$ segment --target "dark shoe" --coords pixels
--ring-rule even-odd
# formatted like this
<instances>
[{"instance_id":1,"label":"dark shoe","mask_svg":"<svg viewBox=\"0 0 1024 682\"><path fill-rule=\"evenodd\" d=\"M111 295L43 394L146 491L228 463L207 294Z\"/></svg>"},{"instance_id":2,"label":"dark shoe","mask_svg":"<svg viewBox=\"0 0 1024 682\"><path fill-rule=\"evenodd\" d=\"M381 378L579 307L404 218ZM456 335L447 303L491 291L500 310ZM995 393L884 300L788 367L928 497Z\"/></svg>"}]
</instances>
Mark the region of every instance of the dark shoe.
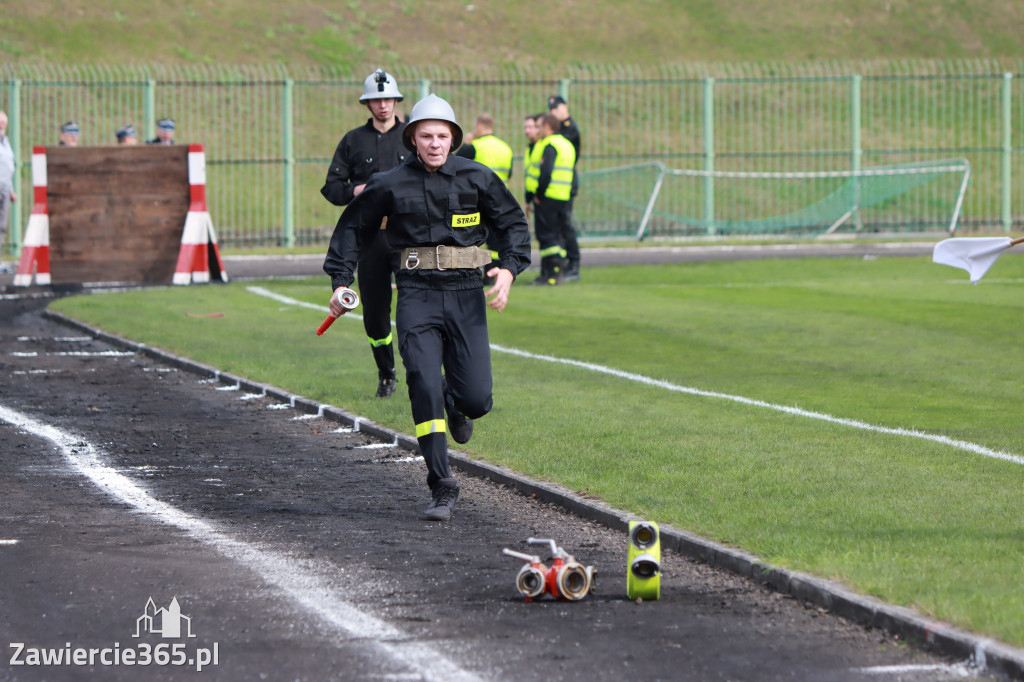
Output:
<instances>
[{"instance_id":1,"label":"dark shoe","mask_svg":"<svg viewBox=\"0 0 1024 682\"><path fill-rule=\"evenodd\" d=\"M560 274L555 276L538 276L533 282L534 285L543 286L554 286L561 285L565 280L563 275Z\"/></svg>"},{"instance_id":2,"label":"dark shoe","mask_svg":"<svg viewBox=\"0 0 1024 682\"><path fill-rule=\"evenodd\" d=\"M389 398L394 392L398 382L393 378L381 378L379 382L378 388L376 393L376 397L383 398Z\"/></svg>"},{"instance_id":3,"label":"dark shoe","mask_svg":"<svg viewBox=\"0 0 1024 682\"><path fill-rule=\"evenodd\" d=\"M580 281L581 278L579 268L568 267L565 273L564 277L564 281L568 282L573 281Z\"/></svg>"},{"instance_id":4,"label":"dark shoe","mask_svg":"<svg viewBox=\"0 0 1024 682\"><path fill-rule=\"evenodd\" d=\"M457 443L462 444L466 443L471 439L473 430L472 420L468 418L457 410L454 405L454 402L448 392L448 385L446 377L442 376L442 388L444 399L444 407L447 418L447 428L452 437Z\"/></svg>"},{"instance_id":5,"label":"dark shoe","mask_svg":"<svg viewBox=\"0 0 1024 682\"><path fill-rule=\"evenodd\" d=\"M438 481L432 488L432 500L423 514L423 520L442 521L448 521L451 517L452 512L459 495L460 490L455 478L445 478Z\"/></svg>"},{"instance_id":6,"label":"dark shoe","mask_svg":"<svg viewBox=\"0 0 1024 682\"><path fill-rule=\"evenodd\" d=\"M453 407L449 407L446 403L445 411L447 416L448 430L454 441L460 444L465 444L471 439L473 431L473 424L472 420L468 418Z\"/></svg>"}]
</instances>

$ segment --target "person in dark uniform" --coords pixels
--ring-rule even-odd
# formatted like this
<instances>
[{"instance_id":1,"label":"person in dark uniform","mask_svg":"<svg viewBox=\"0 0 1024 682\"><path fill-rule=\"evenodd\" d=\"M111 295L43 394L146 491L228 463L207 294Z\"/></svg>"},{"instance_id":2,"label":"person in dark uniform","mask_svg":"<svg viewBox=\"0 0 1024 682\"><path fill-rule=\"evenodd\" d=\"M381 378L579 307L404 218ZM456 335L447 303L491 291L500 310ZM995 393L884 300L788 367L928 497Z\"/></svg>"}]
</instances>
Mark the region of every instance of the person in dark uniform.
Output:
<instances>
[{"instance_id":1,"label":"person in dark uniform","mask_svg":"<svg viewBox=\"0 0 1024 682\"><path fill-rule=\"evenodd\" d=\"M449 520L460 490L449 469L447 433L458 443L469 442L474 421L491 411L493 385L485 308L500 312L505 308L514 278L530 265L530 236L523 211L502 180L488 167L450 153L462 142L463 133L448 102L432 94L415 104L402 138L411 158L392 170L373 176L364 189L345 209L335 228L323 267L332 280L331 315L341 315L346 312L337 302L337 293L349 287L364 250L378 238L382 221L387 218L386 237L393 247L401 251L397 280L397 327L418 443L427 467L427 481L432 498L423 518L430 520ZM491 263L491 254L479 247L486 242L499 253L498 264L487 271L496 284L484 291L478 268Z\"/></svg>"},{"instance_id":2,"label":"person in dark uniform","mask_svg":"<svg viewBox=\"0 0 1024 682\"><path fill-rule=\"evenodd\" d=\"M128 124L119 128L115 131L115 135L118 145L133 146L138 144L138 139L136 131L133 125Z\"/></svg>"},{"instance_id":3,"label":"person in dark uniform","mask_svg":"<svg viewBox=\"0 0 1024 682\"><path fill-rule=\"evenodd\" d=\"M368 180L375 173L389 170L403 163L410 154L401 141L405 125L396 114L396 104L404 100L393 77L379 68L366 79L360 101L366 105L372 115L365 124L346 133L337 146L321 194L335 206L346 206L362 192ZM373 241L363 249L358 269L358 278L363 310L363 322L378 371L377 397L386 398L392 396L397 384L391 318L392 292L392 271L398 267L383 231Z\"/></svg>"},{"instance_id":4,"label":"person in dark uniform","mask_svg":"<svg viewBox=\"0 0 1024 682\"><path fill-rule=\"evenodd\" d=\"M157 137L149 140L147 140L147 144L174 145L175 125L174 119L169 118L165 118L157 121Z\"/></svg>"},{"instance_id":5,"label":"person in dark uniform","mask_svg":"<svg viewBox=\"0 0 1024 682\"><path fill-rule=\"evenodd\" d=\"M573 185L569 205L569 218L563 237L564 246L567 251L565 281L576 281L580 279L580 262L581 258L576 231L572 220L573 204L579 188L578 177L574 172ZM554 94L548 98L549 113L554 114L560 122L560 126L555 132L559 133L573 145L577 164L580 157L581 139L580 132L576 124L571 117L566 100L560 95Z\"/></svg>"},{"instance_id":6,"label":"person in dark uniform","mask_svg":"<svg viewBox=\"0 0 1024 682\"><path fill-rule=\"evenodd\" d=\"M69 121L61 126L59 137L59 146L77 147L79 143L80 129L76 121Z\"/></svg>"},{"instance_id":7,"label":"person in dark uniform","mask_svg":"<svg viewBox=\"0 0 1024 682\"><path fill-rule=\"evenodd\" d=\"M535 233L539 246L541 258L541 274L533 283L539 285L561 285L565 278L567 252L565 235L572 230L570 215L571 190L573 185L575 153L573 146L564 136L556 132L560 128L558 118L549 113L540 117L538 124L539 137L531 154L527 189L531 194L535 217Z\"/></svg>"}]
</instances>

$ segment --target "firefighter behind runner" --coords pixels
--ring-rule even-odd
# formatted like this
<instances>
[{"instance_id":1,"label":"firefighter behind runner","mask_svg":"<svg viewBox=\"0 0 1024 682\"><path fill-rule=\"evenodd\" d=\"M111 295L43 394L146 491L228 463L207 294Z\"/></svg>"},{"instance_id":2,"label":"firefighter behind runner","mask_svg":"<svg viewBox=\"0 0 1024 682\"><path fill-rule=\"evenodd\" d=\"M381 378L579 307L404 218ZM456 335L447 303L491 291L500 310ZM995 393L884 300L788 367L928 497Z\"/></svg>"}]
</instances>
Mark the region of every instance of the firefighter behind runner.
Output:
<instances>
[{"instance_id":1,"label":"firefighter behind runner","mask_svg":"<svg viewBox=\"0 0 1024 682\"><path fill-rule=\"evenodd\" d=\"M559 122L553 114L549 113L539 117L539 137L532 152L527 177L527 191L532 197L535 219L535 232L541 256L541 275L533 281L538 285L561 285L565 279L566 256L565 235L571 228L570 201L574 175L575 150L571 143L562 135L556 132L559 128Z\"/></svg>"},{"instance_id":2,"label":"firefighter behind runner","mask_svg":"<svg viewBox=\"0 0 1024 682\"><path fill-rule=\"evenodd\" d=\"M492 408L492 379L486 308L501 312L506 305L514 278L530 265L530 237L522 209L500 178L486 166L451 154L464 137L449 103L431 94L414 106L402 139L413 156L396 169L374 176L360 195L348 205L337 223L323 267L332 280L331 315L346 313L337 302L337 292L351 286L362 249L377 238L382 219L387 218L386 236L393 247L401 250L400 269L396 274L398 346L404 362L416 436L427 467L427 480L432 499L422 518L430 520L449 520L460 490L449 469L447 433L458 443L469 442L474 421ZM486 242L499 252L499 265L486 273L495 278L494 286L484 291L477 268L492 262L489 253L479 247Z\"/></svg>"},{"instance_id":3,"label":"firefighter behind runner","mask_svg":"<svg viewBox=\"0 0 1024 682\"><path fill-rule=\"evenodd\" d=\"M458 156L479 162L492 169L503 181L508 186L510 181L513 165L513 153L511 147L505 142L494 134L494 119L489 113L482 113L476 118L471 139L464 144L455 152ZM491 265L497 265L498 254L495 250L490 249L494 261ZM484 284L488 286L492 285L493 281L485 275ZM491 268L485 266L485 271Z\"/></svg>"},{"instance_id":4,"label":"firefighter behind runner","mask_svg":"<svg viewBox=\"0 0 1024 682\"><path fill-rule=\"evenodd\" d=\"M405 125L396 114L395 107L403 98L393 77L380 68L366 79L359 101L365 104L372 115L365 124L346 133L338 144L321 193L328 201L337 206L345 206L361 193L370 177L375 173L389 170L403 163L410 154L401 141ZM392 291L391 282L392 272L397 266L397 255L392 252L382 231L371 244L365 245L358 269L358 279L363 312L363 322L378 372L377 397L386 398L391 396L397 385L391 318Z\"/></svg>"}]
</instances>

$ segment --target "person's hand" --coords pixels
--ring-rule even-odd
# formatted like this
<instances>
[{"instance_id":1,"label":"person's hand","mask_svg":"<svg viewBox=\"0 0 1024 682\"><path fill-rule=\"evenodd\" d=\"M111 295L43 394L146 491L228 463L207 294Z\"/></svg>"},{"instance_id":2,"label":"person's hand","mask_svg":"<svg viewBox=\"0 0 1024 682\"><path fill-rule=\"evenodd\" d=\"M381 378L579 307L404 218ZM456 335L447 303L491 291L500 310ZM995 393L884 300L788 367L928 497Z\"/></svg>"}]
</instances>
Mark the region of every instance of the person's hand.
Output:
<instances>
[{"instance_id":1,"label":"person's hand","mask_svg":"<svg viewBox=\"0 0 1024 682\"><path fill-rule=\"evenodd\" d=\"M353 196L357 196L362 192L366 185L365 182L364 184L356 185L353 189Z\"/></svg>"},{"instance_id":2,"label":"person's hand","mask_svg":"<svg viewBox=\"0 0 1024 682\"><path fill-rule=\"evenodd\" d=\"M488 307L499 313L503 311L507 304L510 291L514 278L513 274L508 270L503 268L495 267L487 271L486 276L495 278L495 284L485 292Z\"/></svg>"},{"instance_id":3,"label":"person's hand","mask_svg":"<svg viewBox=\"0 0 1024 682\"><path fill-rule=\"evenodd\" d=\"M10 201L13 202L17 201L17 195L13 190L10 194Z\"/></svg>"},{"instance_id":4,"label":"person's hand","mask_svg":"<svg viewBox=\"0 0 1024 682\"><path fill-rule=\"evenodd\" d=\"M331 315L338 318L348 312L348 309L344 308L338 301L338 293L350 289L349 287L339 286L334 292L331 298L329 306Z\"/></svg>"}]
</instances>

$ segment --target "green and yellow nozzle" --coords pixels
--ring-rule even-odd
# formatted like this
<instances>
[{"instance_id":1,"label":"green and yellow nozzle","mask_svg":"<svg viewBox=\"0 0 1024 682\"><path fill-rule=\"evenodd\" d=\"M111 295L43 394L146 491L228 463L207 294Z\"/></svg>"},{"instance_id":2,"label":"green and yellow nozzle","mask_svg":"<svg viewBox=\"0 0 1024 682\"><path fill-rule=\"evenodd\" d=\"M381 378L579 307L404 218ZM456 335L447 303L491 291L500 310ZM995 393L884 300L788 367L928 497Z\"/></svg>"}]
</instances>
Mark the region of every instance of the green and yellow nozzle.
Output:
<instances>
[{"instance_id":1,"label":"green and yellow nozzle","mask_svg":"<svg viewBox=\"0 0 1024 682\"><path fill-rule=\"evenodd\" d=\"M660 596L660 562L661 556L660 533L657 523L646 521L629 521L627 567L627 594L629 599L657 600Z\"/></svg>"}]
</instances>

